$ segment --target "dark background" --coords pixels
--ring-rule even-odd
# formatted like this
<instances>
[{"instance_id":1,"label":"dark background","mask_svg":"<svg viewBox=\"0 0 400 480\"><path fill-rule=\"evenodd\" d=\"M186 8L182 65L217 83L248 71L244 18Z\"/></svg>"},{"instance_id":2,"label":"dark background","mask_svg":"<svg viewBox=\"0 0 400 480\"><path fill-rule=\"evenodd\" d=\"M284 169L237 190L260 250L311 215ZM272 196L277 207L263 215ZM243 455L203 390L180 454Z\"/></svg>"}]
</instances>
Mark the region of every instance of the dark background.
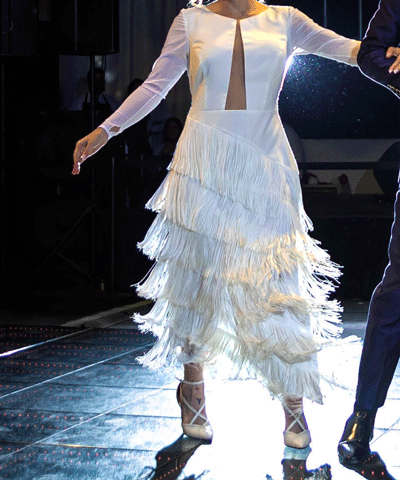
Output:
<instances>
[{"instance_id":1,"label":"dark background","mask_svg":"<svg viewBox=\"0 0 400 480\"><path fill-rule=\"evenodd\" d=\"M144 165L124 160L118 139L109 144L98 157L95 168L88 168L77 177L70 177L72 151L76 141L90 130L91 117L61 111L60 57L69 51L60 39L59 21L64 9L71 8L71 1L31 0L6 0L2 5L1 86L2 94L2 258L2 290L12 288L95 288L108 290L131 291L129 285L140 280L152 264L136 250L136 242L142 239L152 219L152 214L143 210L143 205L165 175L165 164L155 162ZM393 94L362 76L356 68L312 56L294 58L280 97L280 110L283 121L291 125L302 138L395 138L399 136L399 102ZM344 280L340 292L341 296L367 298L378 280L386 262L386 249L391 219L386 217L372 219L359 215L348 219L314 218L316 236L331 253L334 260L344 265L350 273ZM291 3L319 23L345 36L359 39L377 7L376 0L338 0L320 1L296 0ZM86 45L78 55L107 54L107 48L117 50L115 23L111 25L106 8L89 11L89 16L99 28L92 32L93 51ZM44 261L81 217L91 207L89 212L66 239L64 245L43 265ZM12 34L5 35L9 11L14 18ZM155 42L165 37L167 31L155 29ZM115 159L115 184L111 184L112 172L111 158ZM104 39L114 35L113 46L109 47ZM86 28L87 16L82 16L80 28ZM176 13L186 4L181 1ZM130 197L129 206L126 198L128 189ZM392 198L386 202L390 210ZM155 7L148 1L148 9Z\"/></svg>"}]
</instances>

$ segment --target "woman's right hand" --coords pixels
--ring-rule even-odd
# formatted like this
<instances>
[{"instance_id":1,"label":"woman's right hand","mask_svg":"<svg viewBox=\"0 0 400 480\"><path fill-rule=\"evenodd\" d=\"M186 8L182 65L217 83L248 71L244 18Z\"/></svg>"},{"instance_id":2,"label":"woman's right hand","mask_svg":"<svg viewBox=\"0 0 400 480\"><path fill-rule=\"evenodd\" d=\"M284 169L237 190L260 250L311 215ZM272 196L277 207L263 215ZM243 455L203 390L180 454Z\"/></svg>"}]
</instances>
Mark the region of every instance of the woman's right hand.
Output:
<instances>
[{"instance_id":1,"label":"woman's right hand","mask_svg":"<svg viewBox=\"0 0 400 480\"><path fill-rule=\"evenodd\" d=\"M103 128L98 127L88 135L84 137L76 143L76 145L73 156L74 164L72 172L72 175L76 175L80 173L80 167L83 162L88 158L93 155L99 150L106 144L108 140L108 136L106 132Z\"/></svg>"}]
</instances>

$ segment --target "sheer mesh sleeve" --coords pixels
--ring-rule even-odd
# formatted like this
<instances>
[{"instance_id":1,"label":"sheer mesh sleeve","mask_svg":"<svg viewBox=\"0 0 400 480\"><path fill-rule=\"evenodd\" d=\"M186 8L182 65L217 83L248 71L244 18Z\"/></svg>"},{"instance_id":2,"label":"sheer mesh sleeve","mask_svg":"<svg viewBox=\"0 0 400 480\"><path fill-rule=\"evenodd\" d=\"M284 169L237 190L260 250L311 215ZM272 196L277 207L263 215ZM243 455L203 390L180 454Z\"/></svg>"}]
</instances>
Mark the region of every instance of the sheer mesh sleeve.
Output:
<instances>
[{"instance_id":1,"label":"sheer mesh sleeve","mask_svg":"<svg viewBox=\"0 0 400 480\"><path fill-rule=\"evenodd\" d=\"M355 66L357 65L357 56L360 46L360 41L346 38L337 34L331 30L321 27L304 14L295 8L289 7L289 30L288 34L289 40L289 54L304 54L311 53Z\"/></svg>"},{"instance_id":2,"label":"sheer mesh sleeve","mask_svg":"<svg viewBox=\"0 0 400 480\"><path fill-rule=\"evenodd\" d=\"M144 83L131 94L114 113L103 122L100 127L106 130L109 138L113 136L139 121L143 118L155 108L179 79L187 68L189 45L185 20L182 10L174 21L170 29L163 48L161 54L154 64L151 73Z\"/></svg>"}]
</instances>

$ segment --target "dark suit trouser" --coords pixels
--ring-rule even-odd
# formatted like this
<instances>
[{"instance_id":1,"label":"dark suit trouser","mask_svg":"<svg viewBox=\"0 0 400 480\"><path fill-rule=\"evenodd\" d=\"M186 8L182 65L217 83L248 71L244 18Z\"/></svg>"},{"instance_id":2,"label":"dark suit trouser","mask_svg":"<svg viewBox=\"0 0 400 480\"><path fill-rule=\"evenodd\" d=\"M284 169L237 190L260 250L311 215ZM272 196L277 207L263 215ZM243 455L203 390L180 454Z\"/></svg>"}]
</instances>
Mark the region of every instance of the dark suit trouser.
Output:
<instances>
[{"instance_id":1,"label":"dark suit trouser","mask_svg":"<svg viewBox=\"0 0 400 480\"><path fill-rule=\"evenodd\" d=\"M375 410L384 404L390 384L393 378L400 355L400 188L397 193L394 208L394 218L389 245L389 262L385 270L382 280L376 288L372 296L369 309L367 326L360 366L359 373L355 407L356 410Z\"/></svg>"}]
</instances>

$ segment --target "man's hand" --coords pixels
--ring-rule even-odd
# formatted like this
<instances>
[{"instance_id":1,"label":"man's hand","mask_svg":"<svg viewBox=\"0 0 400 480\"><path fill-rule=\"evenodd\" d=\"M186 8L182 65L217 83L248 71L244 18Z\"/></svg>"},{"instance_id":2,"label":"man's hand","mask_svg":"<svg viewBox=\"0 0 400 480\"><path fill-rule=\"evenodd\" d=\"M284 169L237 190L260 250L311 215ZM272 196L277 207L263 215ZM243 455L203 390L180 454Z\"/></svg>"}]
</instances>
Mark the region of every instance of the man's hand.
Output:
<instances>
[{"instance_id":1,"label":"man's hand","mask_svg":"<svg viewBox=\"0 0 400 480\"><path fill-rule=\"evenodd\" d=\"M389 47L386 53L386 58L394 57L392 56L397 57L396 59L389 69L389 73L398 73L400 70L400 48L398 47Z\"/></svg>"}]
</instances>

